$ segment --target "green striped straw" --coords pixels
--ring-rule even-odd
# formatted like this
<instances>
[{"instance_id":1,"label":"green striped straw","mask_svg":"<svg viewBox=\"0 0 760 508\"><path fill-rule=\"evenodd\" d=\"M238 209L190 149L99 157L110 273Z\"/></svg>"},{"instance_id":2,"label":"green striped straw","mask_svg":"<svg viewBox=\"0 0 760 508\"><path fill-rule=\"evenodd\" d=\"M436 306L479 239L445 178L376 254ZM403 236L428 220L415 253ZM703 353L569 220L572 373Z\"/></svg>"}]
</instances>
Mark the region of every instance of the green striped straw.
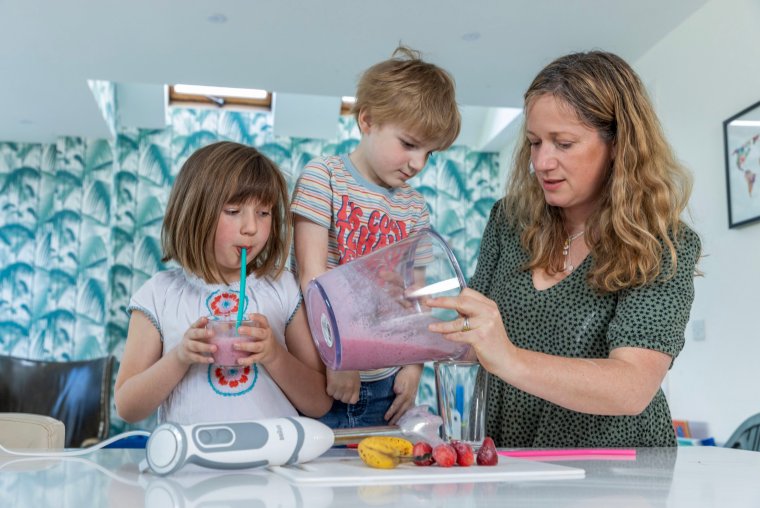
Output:
<instances>
[{"instance_id":1,"label":"green striped straw","mask_svg":"<svg viewBox=\"0 0 760 508\"><path fill-rule=\"evenodd\" d=\"M243 313L245 296L246 274L246 265L247 253L246 248L242 248L241 255L240 281L239 292L239 300L237 317L236 324L236 333L239 333L238 329L241 324L243 317Z\"/></svg>"}]
</instances>

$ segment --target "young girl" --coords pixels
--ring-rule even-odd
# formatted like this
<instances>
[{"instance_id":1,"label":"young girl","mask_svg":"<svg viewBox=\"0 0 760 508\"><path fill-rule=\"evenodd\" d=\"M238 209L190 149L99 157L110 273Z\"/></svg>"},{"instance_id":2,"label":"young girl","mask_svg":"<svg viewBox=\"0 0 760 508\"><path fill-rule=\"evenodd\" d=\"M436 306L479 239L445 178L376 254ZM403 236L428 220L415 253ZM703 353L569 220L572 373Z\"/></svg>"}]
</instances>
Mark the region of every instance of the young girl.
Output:
<instances>
[{"instance_id":1,"label":"young girl","mask_svg":"<svg viewBox=\"0 0 760 508\"><path fill-rule=\"evenodd\" d=\"M310 335L298 285L291 273L283 270L288 252L292 227L288 215L287 184L275 164L252 147L222 141L197 150L183 165L170 195L162 230L163 261L175 260L181 267L154 274L132 297L128 310L131 314L127 341L115 387L115 402L119 416L129 422L140 421L159 409L159 420L186 424L208 421L257 419L302 414L316 418L327 412L333 400L326 394L324 368ZM251 353L231 368L212 364L217 347L209 342L212 332L206 328L210 317L236 318L239 304L255 326L240 326L238 333L252 337L253 341L236 343L234 348ZM243 299L239 293L242 249L246 249L246 289Z\"/></svg>"}]
</instances>

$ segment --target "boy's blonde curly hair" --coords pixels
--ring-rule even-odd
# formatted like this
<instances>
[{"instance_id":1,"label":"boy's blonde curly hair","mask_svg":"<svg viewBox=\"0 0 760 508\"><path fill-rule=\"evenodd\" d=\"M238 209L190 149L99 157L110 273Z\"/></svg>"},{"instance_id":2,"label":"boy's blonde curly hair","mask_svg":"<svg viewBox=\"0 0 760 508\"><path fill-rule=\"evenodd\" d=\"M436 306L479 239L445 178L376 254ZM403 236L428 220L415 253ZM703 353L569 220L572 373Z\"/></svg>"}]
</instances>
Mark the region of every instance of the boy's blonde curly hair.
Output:
<instances>
[{"instance_id":1,"label":"boy's blonde curly hair","mask_svg":"<svg viewBox=\"0 0 760 508\"><path fill-rule=\"evenodd\" d=\"M359 114L363 111L368 114L372 122L380 125L389 122L399 125L413 132L421 141L434 145L436 150L443 150L451 146L459 134L461 119L455 96L455 87L454 80L448 72L433 64L423 61L419 52L400 44L394 52L391 58L376 64L365 71L359 81L356 93L356 101L352 110L358 122Z\"/></svg>"}]
</instances>

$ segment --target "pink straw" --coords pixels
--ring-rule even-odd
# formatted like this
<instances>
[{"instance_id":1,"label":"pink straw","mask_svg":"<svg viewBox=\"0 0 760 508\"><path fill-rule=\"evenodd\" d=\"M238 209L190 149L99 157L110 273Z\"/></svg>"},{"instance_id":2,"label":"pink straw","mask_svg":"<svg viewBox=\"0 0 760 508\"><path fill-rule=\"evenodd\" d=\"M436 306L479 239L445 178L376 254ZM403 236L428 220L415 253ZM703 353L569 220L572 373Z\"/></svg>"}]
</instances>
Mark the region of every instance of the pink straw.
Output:
<instances>
[{"instance_id":1,"label":"pink straw","mask_svg":"<svg viewBox=\"0 0 760 508\"><path fill-rule=\"evenodd\" d=\"M506 450L498 451L499 455L516 458L528 458L548 460L585 460L589 459L606 460L635 460L636 456L636 449L631 449L586 448L588 449L558 449L532 450Z\"/></svg>"}]
</instances>

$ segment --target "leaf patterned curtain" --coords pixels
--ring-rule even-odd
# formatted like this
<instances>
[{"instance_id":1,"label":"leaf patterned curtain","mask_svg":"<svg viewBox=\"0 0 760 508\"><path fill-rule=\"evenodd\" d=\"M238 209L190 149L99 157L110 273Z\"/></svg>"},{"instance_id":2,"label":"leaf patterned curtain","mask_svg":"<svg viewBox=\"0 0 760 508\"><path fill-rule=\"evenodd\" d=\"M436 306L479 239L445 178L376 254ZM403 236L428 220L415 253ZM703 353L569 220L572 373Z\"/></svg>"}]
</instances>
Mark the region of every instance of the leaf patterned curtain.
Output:
<instances>
[{"instance_id":1,"label":"leaf patterned curtain","mask_svg":"<svg viewBox=\"0 0 760 508\"><path fill-rule=\"evenodd\" d=\"M183 162L199 147L222 139L254 145L278 164L292 189L300 170L310 158L320 155L349 153L357 146L359 133L353 117L341 117L336 141L273 137L270 113L253 113L206 109L172 109L170 126L162 130L120 130L114 141L65 137L53 145L0 143L0 353L36 359L74 360L114 354L120 359L129 325L126 307L132 293L161 268L160 227L172 182ZM473 274L482 233L491 206L503 189L496 154L477 152L458 146L432 156L425 171L412 182L429 202L433 226L448 240L467 277ZM431 369L426 367L418 401L432 405L434 395ZM129 427L113 415L112 435ZM151 422L135 425L145 429Z\"/></svg>"}]
</instances>

